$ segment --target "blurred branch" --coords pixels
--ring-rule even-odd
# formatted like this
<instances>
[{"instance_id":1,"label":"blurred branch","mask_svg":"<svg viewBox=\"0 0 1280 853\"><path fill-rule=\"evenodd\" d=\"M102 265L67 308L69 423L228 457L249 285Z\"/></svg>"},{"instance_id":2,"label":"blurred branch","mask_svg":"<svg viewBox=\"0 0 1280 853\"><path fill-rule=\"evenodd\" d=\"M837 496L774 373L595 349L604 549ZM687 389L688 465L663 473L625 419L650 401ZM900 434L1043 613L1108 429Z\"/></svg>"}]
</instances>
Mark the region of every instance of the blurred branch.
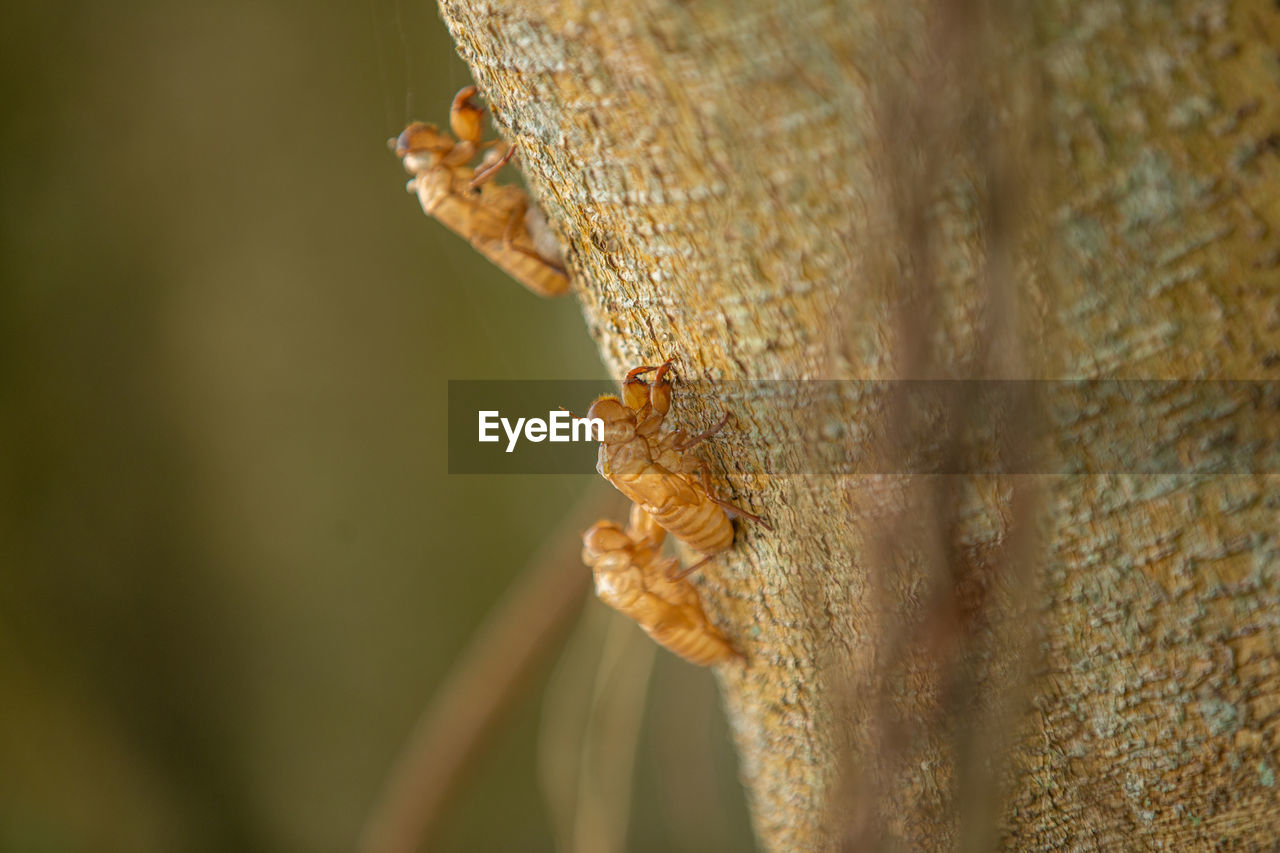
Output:
<instances>
[{"instance_id":1,"label":"blurred branch","mask_svg":"<svg viewBox=\"0 0 1280 853\"><path fill-rule=\"evenodd\" d=\"M605 607L587 609L548 685L538 747L540 785L552 819L558 849L575 853L613 853L625 850L632 800L635 762L657 646L628 619Z\"/></svg>"},{"instance_id":2,"label":"blurred branch","mask_svg":"<svg viewBox=\"0 0 1280 853\"><path fill-rule=\"evenodd\" d=\"M596 482L560 524L475 633L474 638L420 718L366 824L358 850L368 853L405 853L419 849L434 832L442 814L508 712L529 685L533 671L559 639L578 610L589 585L590 573L580 562L581 532L599 517L608 500L607 486Z\"/></svg>"},{"instance_id":3,"label":"blurred branch","mask_svg":"<svg viewBox=\"0 0 1280 853\"><path fill-rule=\"evenodd\" d=\"M635 761L657 646L628 620L616 618L610 622L595 681L588 728L581 752L572 850L576 853L619 853L626 850L626 836L632 799Z\"/></svg>"}]
</instances>

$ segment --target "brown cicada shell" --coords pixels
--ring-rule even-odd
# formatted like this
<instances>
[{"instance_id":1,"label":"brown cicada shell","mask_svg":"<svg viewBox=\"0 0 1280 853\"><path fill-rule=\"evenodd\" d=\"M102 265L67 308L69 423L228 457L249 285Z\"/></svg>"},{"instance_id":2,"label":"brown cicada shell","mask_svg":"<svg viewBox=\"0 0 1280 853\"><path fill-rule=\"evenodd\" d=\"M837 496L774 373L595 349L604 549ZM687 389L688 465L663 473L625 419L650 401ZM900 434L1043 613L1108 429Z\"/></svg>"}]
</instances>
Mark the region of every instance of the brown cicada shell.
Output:
<instances>
[{"instance_id":1,"label":"brown cicada shell","mask_svg":"<svg viewBox=\"0 0 1280 853\"><path fill-rule=\"evenodd\" d=\"M741 515L771 528L760 518L713 495L707 463L687 451L725 426L729 414L706 432L691 437L681 430L661 431L671 400L671 385L668 376L671 360L658 367L644 366L631 370L624 381L622 397L604 396L594 401L586 417L603 420L604 430L596 470L665 529L694 550L709 556L730 549L735 533L728 513ZM642 374L657 370L651 385L641 378Z\"/></svg>"},{"instance_id":2,"label":"brown cicada shell","mask_svg":"<svg viewBox=\"0 0 1280 853\"><path fill-rule=\"evenodd\" d=\"M584 534L583 560L593 571L597 596L604 602L635 621L657 642L691 663L704 666L743 656L716 626L707 619L696 589L678 569L676 558L662 559L658 556L667 533L642 508L633 505L629 526L625 529L610 521L599 521Z\"/></svg>"},{"instance_id":3,"label":"brown cicada shell","mask_svg":"<svg viewBox=\"0 0 1280 853\"><path fill-rule=\"evenodd\" d=\"M424 211L466 240L487 258L539 296L563 295L570 287L558 244L538 209L520 187L499 185L491 179L510 161L516 149L499 139L482 143L483 109L473 101L477 88L469 85L455 95L449 121L456 137L429 124L413 123L395 140L395 151L412 177L407 186L417 194ZM470 164L483 152L478 169Z\"/></svg>"}]
</instances>

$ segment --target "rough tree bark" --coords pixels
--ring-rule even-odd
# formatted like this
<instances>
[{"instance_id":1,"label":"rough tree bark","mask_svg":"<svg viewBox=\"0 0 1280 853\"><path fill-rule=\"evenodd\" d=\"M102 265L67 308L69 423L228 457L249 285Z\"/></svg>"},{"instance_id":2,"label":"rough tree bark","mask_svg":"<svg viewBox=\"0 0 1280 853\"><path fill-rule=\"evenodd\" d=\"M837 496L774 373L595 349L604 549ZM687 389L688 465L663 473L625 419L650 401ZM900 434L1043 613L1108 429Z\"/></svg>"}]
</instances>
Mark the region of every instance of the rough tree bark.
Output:
<instances>
[{"instance_id":1,"label":"rough tree bark","mask_svg":"<svg viewBox=\"0 0 1280 853\"><path fill-rule=\"evenodd\" d=\"M1271 0L1084 0L1002 5L974 0L893 3L763 0L711 4L653 0L604 5L566 0L441 0L443 15L505 134L519 144L526 180L561 235L588 326L613 371L677 354L682 379L1058 377L1276 378L1280 370L1280 63L1280 12ZM798 445L769 448L764 436L798 436L814 424L787 407L743 401L736 426L710 452L725 489L775 524L772 535L747 524L733 553L699 579L713 617L748 646L751 664L718 671L761 844L776 851L894 843L914 850L1003 845L1020 850L1264 845L1280 835L1275 781L1280 743L1278 482L1275 476L845 477L769 477ZM892 427L893 413L855 398L823 402L822 436L849 436L856 454L901 463L921 448L863 442L862 425ZM1257 413L1168 400L1151 402L1154 441L1202 440ZM705 425L724 401L684 399L683 418ZM1089 442L1088 417L1060 424L1064 446Z\"/></svg>"}]
</instances>

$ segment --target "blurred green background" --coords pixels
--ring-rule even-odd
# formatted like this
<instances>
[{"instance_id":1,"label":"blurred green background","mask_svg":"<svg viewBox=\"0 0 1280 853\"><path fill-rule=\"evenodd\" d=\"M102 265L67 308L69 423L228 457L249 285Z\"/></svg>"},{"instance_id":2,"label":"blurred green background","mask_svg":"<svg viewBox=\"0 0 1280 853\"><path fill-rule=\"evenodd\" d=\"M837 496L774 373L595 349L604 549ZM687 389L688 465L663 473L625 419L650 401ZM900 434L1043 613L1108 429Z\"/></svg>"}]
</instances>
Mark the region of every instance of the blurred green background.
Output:
<instances>
[{"instance_id":1,"label":"blurred green background","mask_svg":"<svg viewBox=\"0 0 1280 853\"><path fill-rule=\"evenodd\" d=\"M321 851L349 849L414 721L485 612L590 483L589 478L448 477L445 462L445 381L450 378L596 378L603 372L573 300L540 301L481 259L466 243L423 216L385 142L413 117L443 123L452 92L471 81L431 3L143 2L122 5L59 3L7 7L1 36L3 259L0 307L0 849L24 851ZM659 653L638 748L631 849L738 850L752 845L729 740L710 675ZM552 850L556 846L537 780L547 672L475 773L437 841L441 850ZM572 647L590 650L609 627L602 607L592 599ZM565 657L560 668L596 665L582 653Z\"/></svg>"}]
</instances>

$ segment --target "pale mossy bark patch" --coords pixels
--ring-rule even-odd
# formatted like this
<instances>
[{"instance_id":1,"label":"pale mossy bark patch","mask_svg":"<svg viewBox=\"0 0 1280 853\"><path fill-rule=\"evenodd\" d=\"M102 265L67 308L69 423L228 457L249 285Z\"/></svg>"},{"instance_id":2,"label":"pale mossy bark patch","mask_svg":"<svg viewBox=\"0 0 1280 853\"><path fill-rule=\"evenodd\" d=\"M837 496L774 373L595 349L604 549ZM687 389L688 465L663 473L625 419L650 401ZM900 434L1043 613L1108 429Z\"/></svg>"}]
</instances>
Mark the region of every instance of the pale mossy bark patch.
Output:
<instances>
[{"instance_id":1,"label":"pale mossy bark patch","mask_svg":"<svg viewBox=\"0 0 1280 853\"><path fill-rule=\"evenodd\" d=\"M562 239L587 328L612 371L678 356L678 375L692 379L1063 377L1280 379L1280 11L1273 2L1094 0L1017 4L773 2L698 4L650 0L604 6L567 0L441 0L442 13L505 135L519 145L525 179ZM776 528L741 525L738 544L697 578L709 615L750 654L750 664L717 670L762 848L817 851L878 841L908 849L1100 850L1264 845L1280 835L1274 771L1280 735L1280 480L1264 446L1234 476L1176 475L1179 441L1210 442L1249 415L1236 404L1144 398L1154 441L1101 469L1047 477L776 477L778 453L804 456L803 443L769 448L763 436L820 436L887 463L913 458L919 448L874 443L894 416L855 396L803 407L678 397L676 422L704 427L730 406L737 421L706 448L721 489ZM1059 423L1062 446L1090 460L1091 420L1113 414L1103 409ZM1151 463L1172 473L1125 473Z\"/></svg>"}]
</instances>

